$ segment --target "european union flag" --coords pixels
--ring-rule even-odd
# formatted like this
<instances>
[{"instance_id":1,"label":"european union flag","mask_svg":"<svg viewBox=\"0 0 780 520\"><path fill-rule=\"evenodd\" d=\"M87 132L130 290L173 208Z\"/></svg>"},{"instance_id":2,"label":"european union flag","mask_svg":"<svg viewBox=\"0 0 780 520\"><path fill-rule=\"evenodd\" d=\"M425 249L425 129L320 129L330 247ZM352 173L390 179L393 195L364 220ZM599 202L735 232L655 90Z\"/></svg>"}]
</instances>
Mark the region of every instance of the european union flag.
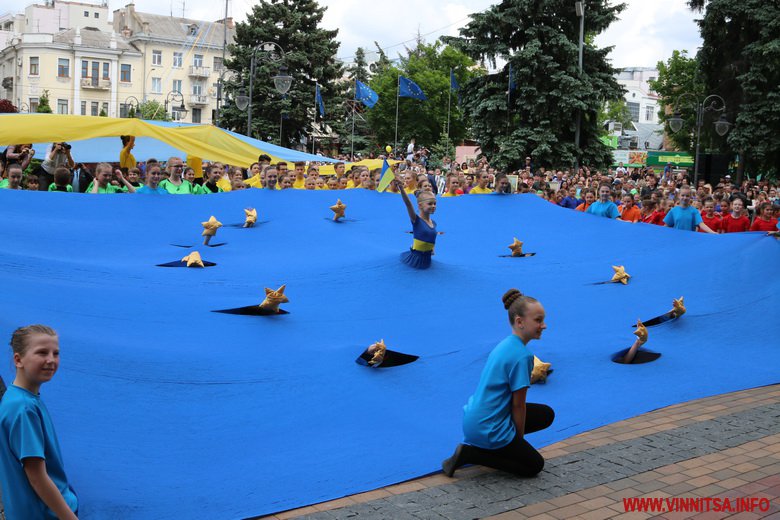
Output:
<instances>
[{"instance_id":1,"label":"european union flag","mask_svg":"<svg viewBox=\"0 0 780 520\"><path fill-rule=\"evenodd\" d=\"M455 91L459 89L459 85L454 74L453 70L451 69L450 73L451 91Z\"/></svg>"},{"instance_id":2,"label":"european union flag","mask_svg":"<svg viewBox=\"0 0 780 520\"><path fill-rule=\"evenodd\" d=\"M371 108L376 104L379 98L378 94L374 91L367 85L356 79L355 100L362 102L366 107Z\"/></svg>"},{"instance_id":3,"label":"european union flag","mask_svg":"<svg viewBox=\"0 0 780 520\"><path fill-rule=\"evenodd\" d=\"M315 100L320 112L320 116L324 118L325 114L325 109L323 100L320 89L319 84L316 84L315 95Z\"/></svg>"},{"instance_id":4,"label":"european union flag","mask_svg":"<svg viewBox=\"0 0 780 520\"><path fill-rule=\"evenodd\" d=\"M399 97L408 97L424 101L428 100L426 96L420 87L414 82L406 77L400 76L399 79Z\"/></svg>"}]
</instances>

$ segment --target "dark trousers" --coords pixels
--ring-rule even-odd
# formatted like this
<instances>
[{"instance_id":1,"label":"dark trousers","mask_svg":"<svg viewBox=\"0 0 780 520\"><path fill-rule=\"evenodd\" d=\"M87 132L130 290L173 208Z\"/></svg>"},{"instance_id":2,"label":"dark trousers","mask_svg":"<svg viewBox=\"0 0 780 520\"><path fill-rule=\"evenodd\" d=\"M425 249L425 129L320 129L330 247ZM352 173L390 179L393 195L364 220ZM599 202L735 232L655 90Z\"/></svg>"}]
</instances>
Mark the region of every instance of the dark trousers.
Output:
<instances>
[{"instance_id":1,"label":"dark trousers","mask_svg":"<svg viewBox=\"0 0 780 520\"><path fill-rule=\"evenodd\" d=\"M467 445L463 446L460 459L463 464L470 464L486 466L524 477L532 477L541 472L544 466L544 459L528 441L517 435L507 446L493 450ZM525 435L531 433L545 429L551 425L555 415L552 408L544 404L526 403Z\"/></svg>"},{"instance_id":2,"label":"dark trousers","mask_svg":"<svg viewBox=\"0 0 780 520\"><path fill-rule=\"evenodd\" d=\"M31 173L37 176L39 180L39 191L48 191L49 186L53 181L53 175L48 173L40 166L39 166Z\"/></svg>"}]
</instances>

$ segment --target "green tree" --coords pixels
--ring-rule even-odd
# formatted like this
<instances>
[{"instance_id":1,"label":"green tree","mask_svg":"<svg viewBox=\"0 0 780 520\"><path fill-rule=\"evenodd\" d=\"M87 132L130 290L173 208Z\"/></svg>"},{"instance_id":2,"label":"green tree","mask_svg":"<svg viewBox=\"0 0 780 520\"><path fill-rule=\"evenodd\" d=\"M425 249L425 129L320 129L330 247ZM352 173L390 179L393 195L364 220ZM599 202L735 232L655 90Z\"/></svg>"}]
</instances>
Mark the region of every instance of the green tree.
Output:
<instances>
[{"instance_id":1,"label":"green tree","mask_svg":"<svg viewBox=\"0 0 780 520\"><path fill-rule=\"evenodd\" d=\"M582 74L578 69L579 19L570 0L504 0L485 11L471 15L471 20L460 32L460 38L445 38L475 60L490 62L494 67L499 59L509 62L507 66L495 73L475 79L462 87L463 106L474 137L479 141L483 154L499 167L517 167L526 155L532 156L536 165L549 166L575 163L603 166L611 163L611 152L599 139L598 116L606 102L621 99L623 90L615 79L615 71L607 60L610 48L600 49L593 44L593 37L602 32L615 20L626 5L602 0L588 1L585 17L586 40ZM582 113L579 150L574 143L577 112ZM513 70L513 82L516 86L509 95L509 63Z\"/></svg>"},{"instance_id":2,"label":"green tree","mask_svg":"<svg viewBox=\"0 0 780 520\"><path fill-rule=\"evenodd\" d=\"M377 71L370 81L371 88L379 94L379 102L366 113L381 148L386 144L393 144L395 137L396 103L398 101L398 147L414 137L419 145L431 145L438 141L442 128L446 128L449 102L450 108L450 138L456 142L465 138L467 129L458 102L458 92L450 93L450 70L454 71L457 81L461 85L482 74L472 59L454 48L439 41L429 45L420 41L415 48L406 50L408 55L401 57L398 67L382 59L382 53L377 64ZM408 98L397 98L398 80L400 75L410 79L420 86L428 99L424 101Z\"/></svg>"},{"instance_id":3,"label":"green tree","mask_svg":"<svg viewBox=\"0 0 780 520\"><path fill-rule=\"evenodd\" d=\"M99 115L101 117L106 117L108 116L105 110L106 109L101 108Z\"/></svg>"},{"instance_id":4,"label":"green tree","mask_svg":"<svg viewBox=\"0 0 780 520\"><path fill-rule=\"evenodd\" d=\"M365 52L362 47L358 47L355 54L353 64L347 68L348 75L351 81L357 80L367 84L369 78L368 65L366 59Z\"/></svg>"},{"instance_id":5,"label":"green tree","mask_svg":"<svg viewBox=\"0 0 780 520\"><path fill-rule=\"evenodd\" d=\"M39 103L37 109L37 113L52 113L52 110L49 104L49 90L43 90L39 100Z\"/></svg>"},{"instance_id":6,"label":"green tree","mask_svg":"<svg viewBox=\"0 0 780 520\"><path fill-rule=\"evenodd\" d=\"M320 27L325 9L314 0L275 0L255 4L245 23L236 24L235 43L230 46L231 58L227 60L226 66L240 73L240 77L227 82L226 89L234 96L240 88L248 92L251 57L256 46L264 42L274 42L284 50L284 57L278 61L267 60L261 51L257 51L253 94L252 131L246 131L246 114L232 105L226 105L222 116L227 126L239 129L250 135L278 142L280 118L284 129L281 145L286 146L300 142L302 137L309 137L315 113L315 82L319 83L326 110L325 122L339 133L343 133L343 100L347 85L342 80L343 66L335 59L339 44L336 40L338 30L327 30ZM282 65L293 78L289 92L283 96L276 91L272 77L278 73Z\"/></svg>"},{"instance_id":7,"label":"green tree","mask_svg":"<svg viewBox=\"0 0 780 520\"><path fill-rule=\"evenodd\" d=\"M691 8L701 10L706 6L703 18L698 21L703 43L697 56L706 93L722 95L726 103L726 115L734 125L726 136L728 146L740 156L738 182L746 168L754 173L777 174L780 168L780 83L780 3L755 0L688 0Z\"/></svg>"},{"instance_id":8,"label":"green tree","mask_svg":"<svg viewBox=\"0 0 780 520\"><path fill-rule=\"evenodd\" d=\"M138 111L140 114L141 119L148 120L170 121L170 118L165 108L164 104L157 101L149 99L149 100L142 102L138 105Z\"/></svg>"},{"instance_id":9,"label":"green tree","mask_svg":"<svg viewBox=\"0 0 780 520\"><path fill-rule=\"evenodd\" d=\"M621 99L608 101L604 106L602 110L599 114L598 123L598 127L600 131L600 135L604 135L608 134L608 128L607 126L609 122L618 122L622 124L624 128L631 128L632 121L630 112L625 101L622 97Z\"/></svg>"},{"instance_id":10,"label":"green tree","mask_svg":"<svg viewBox=\"0 0 780 520\"><path fill-rule=\"evenodd\" d=\"M664 123L678 111L684 122L683 129L675 133L667 130L667 135L677 149L693 154L695 149L696 113L689 100L703 98L704 88L699 71L698 59L689 57L686 50L674 50L671 57L665 62L658 62L657 66L659 73L658 78L654 81L649 82L651 89L659 95L659 122ZM708 140L707 128L702 127L703 140Z\"/></svg>"},{"instance_id":11,"label":"green tree","mask_svg":"<svg viewBox=\"0 0 780 520\"><path fill-rule=\"evenodd\" d=\"M437 168L442 166L444 157L450 157L454 162L455 158L455 154L456 150L453 141L447 136L446 131L442 131L438 141L430 147L431 154L428 161L428 168Z\"/></svg>"}]
</instances>

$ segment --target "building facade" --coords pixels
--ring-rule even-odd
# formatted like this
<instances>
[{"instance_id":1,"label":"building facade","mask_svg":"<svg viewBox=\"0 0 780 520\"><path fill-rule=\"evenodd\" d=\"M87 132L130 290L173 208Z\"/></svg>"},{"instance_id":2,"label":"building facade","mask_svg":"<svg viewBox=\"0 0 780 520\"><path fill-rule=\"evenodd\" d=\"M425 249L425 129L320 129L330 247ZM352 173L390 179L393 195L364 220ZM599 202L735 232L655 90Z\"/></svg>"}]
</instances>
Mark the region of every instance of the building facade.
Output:
<instances>
[{"instance_id":1,"label":"building facade","mask_svg":"<svg viewBox=\"0 0 780 520\"><path fill-rule=\"evenodd\" d=\"M616 81L626 89L624 97L633 122L644 124L659 124L658 118L659 102L657 94L653 92L649 84L650 80L656 80L658 76L658 70L650 67L632 67L620 69Z\"/></svg>"},{"instance_id":2,"label":"building facade","mask_svg":"<svg viewBox=\"0 0 780 520\"><path fill-rule=\"evenodd\" d=\"M26 7L24 15L6 15L0 19L0 95L10 100L23 111L35 112L44 91L48 92L52 111L56 113L124 117L131 106L146 100L155 100L161 103L173 119L197 123L211 123L216 109L216 85L223 68L224 42L232 42L234 31L233 20L209 22L136 12L133 3L113 12L113 21L109 21L109 11L106 3L98 5L75 2L49 2Z\"/></svg>"}]
</instances>

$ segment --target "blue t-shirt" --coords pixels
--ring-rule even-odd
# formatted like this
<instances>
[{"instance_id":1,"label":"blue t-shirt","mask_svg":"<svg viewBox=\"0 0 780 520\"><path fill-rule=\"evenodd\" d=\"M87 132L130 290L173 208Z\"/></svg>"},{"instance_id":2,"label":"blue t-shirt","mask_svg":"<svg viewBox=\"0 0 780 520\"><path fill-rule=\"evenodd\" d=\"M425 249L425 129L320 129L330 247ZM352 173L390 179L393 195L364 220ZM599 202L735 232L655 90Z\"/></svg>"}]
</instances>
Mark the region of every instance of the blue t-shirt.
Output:
<instances>
[{"instance_id":1,"label":"blue t-shirt","mask_svg":"<svg viewBox=\"0 0 780 520\"><path fill-rule=\"evenodd\" d=\"M465 443L487 449L498 449L510 444L516 435L516 429L511 415L512 393L516 391L530 386L530 378L533 367L533 355L516 335L512 334L496 346L490 354L481 375L477 389L464 407L463 427Z\"/></svg>"},{"instance_id":2,"label":"blue t-shirt","mask_svg":"<svg viewBox=\"0 0 780 520\"><path fill-rule=\"evenodd\" d=\"M166 195L170 193L164 188L158 187L154 189L144 185L137 189L135 193L146 194L155 194Z\"/></svg>"},{"instance_id":3,"label":"blue t-shirt","mask_svg":"<svg viewBox=\"0 0 780 520\"><path fill-rule=\"evenodd\" d=\"M42 502L30 485L22 465L22 460L26 458L44 458L47 473L61 493L71 510L75 512L78 508L78 500L74 491L67 480L58 442L52 421L46 408L39 396L15 385L10 385L0 401L0 471L2 486L2 494L6 518L10 520L23 519L57 519L56 515Z\"/></svg>"},{"instance_id":4,"label":"blue t-shirt","mask_svg":"<svg viewBox=\"0 0 780 520\"><path fill-rule=\"evenodd\" d=\"M590 205L586 211L588 213L603 217L612 218L618 218L620 215L619 211L617 207L613 202L609 201L605 202L597 201Z\"/></svg>"},{"instance_id":5,"label":"blue t-shirt","mask_svg":"<svg viewBox=\"0 0 780 520\"><path fill-rule=\"evenodd\" d=\"M674 206L667 214L664 219L664 223L669 227L682 230L695 231L702 222L701 214L697 209L692 206L685 207L679 206Z\"/></svg>"}]
</instances>

